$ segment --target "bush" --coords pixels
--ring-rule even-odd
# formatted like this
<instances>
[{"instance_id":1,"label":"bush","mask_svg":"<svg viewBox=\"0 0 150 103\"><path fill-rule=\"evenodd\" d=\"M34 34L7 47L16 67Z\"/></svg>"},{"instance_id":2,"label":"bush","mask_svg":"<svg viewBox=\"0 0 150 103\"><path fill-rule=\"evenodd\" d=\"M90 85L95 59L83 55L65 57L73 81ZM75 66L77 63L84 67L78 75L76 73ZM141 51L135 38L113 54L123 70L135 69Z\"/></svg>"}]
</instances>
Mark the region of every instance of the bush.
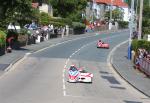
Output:
<instances>
[{"instance_id":1,"label":"bush","mask_svg":"<svg viewBox=\"0 0 150 103\"><path fill-rule=\"evenodd\" d=\"M119 25L120 30L121 29L128 28L128 22L124 21L117 21Z\"/></svg>"},{"instance_id":2,"label":"bush","mask_svg":"<svg viewBox=\"0 0 150 103\"><path fill-rule=\"evenodd\" d=\"M74 30L74 34L83 34L85 30L85 26L86 28L85 24L78 22L74 22L72 23L72 27Z\"/></svg>"},{"instance_id":3,"label":"bush","mask_svg":"<svg viewBox=\"0 0 150 103\"><path fill-rule=\"evenodd\" d=\"M46 13L42 12L40 15L39 22L40 20L40 24L44 25L48 25L50 20L50 16Z\"/></svg>"},{"instance_id":4,"label":"bush","mask_svg":"<svg viewBox=\"0 0 150 103\"><path fill-rule=\"evenodd\" d=\"M0 46L1 46L5 45L6 41L6 34L2 31L0 29Z\"/></svg>"},{"instance_id":5,"label":"bush","mask_svg":"<svg viewBox=\"0 0 150 103\"><path fill-rule=\"evenodd\" d=\"M143 24L142 31L143 35L145 35L150 34L150 19L148 18L143 18Z\"/></svg>"},{"instance_id":6,"label":"bush","mask_svg":"<svg viewBox=\"0 0 150 103\"><path fill-rule=\"evenodd\" d=\"M56 18L52 17L54 18L50 17L47 13L42 12L40 15L39 22L40 20L40 24L45 25L53 24L55 26L60 26L71 25L72 23L72 21L70 19L66 18L60 18L56 17L58 18L54 17Z\"/></svg>"},{"instance_id":7,"label":"bush","mask_svg":"<svg viewBox=\"0 0 150 103\"><path fill-rule=\"evenodd\" d=\"M50 18L50 21L63 23L67 25L71 25L72 23L72 21L70 19L66 18Z\"/></svg>"},{"instance_id":8,"label":"bush","mask_svg":"<svg viewBox=\"0 0 150 103\"><path fill-rule=\"evenodd\" d=\"M149 41L141 40L135 40L137 39L133 40L131 45L132 49L133 50L137 52L138 49L141 48L146 49L144 50L150 51L150 42Z\"/></svg>"},{"instance_id":9,"label":"bush","mask_svg":"<svg viewBox=\"0 0 150 103\"><path fill-rule=\"evenodd\" d=\"M144 27L142 28L144 36L145 34L147 34L145 35L150 34L150 27Z\"/></svg>"},{"instance_id":10,"label":"bush","mask_svg":"<svg viewBox=\"0 0 150 103\"><path fill-rule=\"evenodd\" d=\"M54 25L55 26L60 27L61 26L65 26L65 23L58 22L50 21L49 23Z\"/></svg>"},{"instance_id":11,"label":"bush","mask_svg":"<svg viewBox=\"0 0 150 103\"><path fill-rule=\"evenodd\" d=\"M137 51L138 49L138 40L137 39L133 39L132 42L131 46L132 50Z\"/></svg>"},{"instance_id":12,"label":"bush","mask_svg":"<svg viewBox=\"0 0 150 103\"><path fill-rule=\"evenodd\" d=\"M50 19L49 23L54 25L55 26L60 26L71 25L72 23L72 21L70 19L66 18L50 18Z\"/></svg>"}]
</instances>

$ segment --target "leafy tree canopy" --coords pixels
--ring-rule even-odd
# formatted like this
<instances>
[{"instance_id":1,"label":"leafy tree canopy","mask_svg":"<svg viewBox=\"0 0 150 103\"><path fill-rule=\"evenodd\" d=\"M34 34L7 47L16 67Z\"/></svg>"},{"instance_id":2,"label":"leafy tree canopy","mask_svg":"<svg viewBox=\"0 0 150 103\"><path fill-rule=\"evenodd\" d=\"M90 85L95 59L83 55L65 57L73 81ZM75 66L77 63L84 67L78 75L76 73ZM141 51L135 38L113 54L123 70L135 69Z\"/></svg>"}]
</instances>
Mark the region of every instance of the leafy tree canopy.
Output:
<instances>
[{"instance_id":1,"label":"leafy tree canopy","mask_svg":"<svg viewBox=\"0 0 150 103\"><path fill-rule=\"evenodd\" d=\"M123 11L121 9L117 8L113 10L112 13L112 18L114 21L118 21L123 20ZM110 17L110 11L107 11L105 14L105 19L106 17L109 21Z\"/></svg>"},{"instance_id":2,"label":"leafy tree canopy","mask_svg":"<svg viewBox=\"0 0 150 103\"><path fill-rule=\"evenodd\" d=\"M54 12L54 16L57 16L65 18L70 18L75 21L77 21L81 20L81 15L82 11L84 11L86 7L87 3L87 0L49 0L49 3L53 6Z\"/></svg>"},{"instance_id":3,"label":"leafy tree canopy","mask_svg":"<svg viewBox=\"0 0 150 103\"><path fill-rule=\"evenodd\" d=\"M11 22L15 22L18 21L21 25L24 21L28 20L32 19L30 18L35 16L33 16L33 11L34 11L31 6L32 0L1 0L0 7L1 10L0 15L1 13L0 22L3 22L1 23L0 23L0 27L5 28L7 28L3 26L5 25L3 24L7 25ZM2 23L3 25L1 25Z\"/></svg>"}]
</instances>

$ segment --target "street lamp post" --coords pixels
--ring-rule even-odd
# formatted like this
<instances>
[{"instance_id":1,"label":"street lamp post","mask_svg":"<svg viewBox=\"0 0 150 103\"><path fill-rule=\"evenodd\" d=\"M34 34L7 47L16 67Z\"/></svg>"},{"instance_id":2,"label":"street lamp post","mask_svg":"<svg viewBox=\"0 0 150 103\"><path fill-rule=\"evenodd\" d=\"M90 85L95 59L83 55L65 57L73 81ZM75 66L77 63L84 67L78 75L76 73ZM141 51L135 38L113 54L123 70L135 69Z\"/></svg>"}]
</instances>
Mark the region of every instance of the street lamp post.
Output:
<instances>
[{"instance_id":1,"label":"street lamp post","mask_svg":"<svg viewBox=\"0 0 150 103\"><path fill-rule=\"evenodd\" d=\"M94 10L95 0L93 0L92 9L92 22L94 22Z\"/></svg>"},{"instance_id":2,"label":"street lamp post","mask_svg":"<svg viewBox=\"0 0 150 103\"><path fill-rule=\"evenodd\" d=\"M113 1L115 0L111 0L110 9L110 23L112 20L112 9Z\"/></svg>"},{"instance_id":3,"label":"street lamp post","mask_svg":"<svg viewBox=\"0 0 150 103\"><path fill-rule=\"evenodd\" d=\"M135 26L136 32L138 30L138 26L137 22L138 18L138 10L139 0L137 0L136 3L136 28Z\"/></svg>"},{"instance_id":4,"label":"street lamp post","mask_svg":"<svg viewBox=\"0 0 150 103\"><path fill-rule=\"evenodd\" d=\"M112 8L114 0L111 0L110 8L110 12L109 25L109 30L113 29L112 28L112 12L113 6Z\"/></svg>"},{"instance_id":5,"label":"street lamp post","mask_svg":"<svg viewBox=\"0 0 150 103\"><path fill-rule=\"evenodd\" d=\"M134 15L133 16L134 12L134 0L132 0L131 3L131 14L129 27L130 31L129 39L128 52L128 59L131 60L131 45L132 39L131 39L133 31L133 27Z\"/></svg>"},{"instance_id":6,"label":"street lamp post","mask_svg":"<svg viewBox=\"0 0 150 103\"><path fill-rule=\"evenodd\" d=\"M138 38L140 41L142 34L142 19L143 7L143 0L140 0L140 10L139 23L139 33Z\"/></svg>"}]
</instances>

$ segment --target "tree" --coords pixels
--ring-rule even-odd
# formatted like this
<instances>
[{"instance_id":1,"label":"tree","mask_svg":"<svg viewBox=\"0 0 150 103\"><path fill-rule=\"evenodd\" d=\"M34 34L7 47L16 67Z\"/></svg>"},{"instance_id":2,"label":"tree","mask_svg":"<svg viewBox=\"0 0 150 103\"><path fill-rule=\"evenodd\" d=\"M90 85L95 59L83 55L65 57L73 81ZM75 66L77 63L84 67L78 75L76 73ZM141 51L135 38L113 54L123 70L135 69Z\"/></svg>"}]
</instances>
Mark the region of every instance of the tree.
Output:
<instances>
[{"instance_id":1,"label":"tree","mask_svg":"<svg viewBox=\"0 0 150 103\"><path fill-rule=\"evenodd\" d=\"M14 22L18 21L22 26L24 22L25 21L27 20L28 21L33 18L30 17L33 17L33 14L32 14L34 10L33 10L31 6L32 0L1 0L0 6L2 11L1 12L2 15L0 19L1 24L0 27L5 28L6 28L6 24L7 26L10 22Z\"/></svg>"},{"instance_id":2,"label":"tree","mask_svg":"<svg viewBox=\"0 0 150 103\"><path fill-rule=\"evenodd\" d=\"M65 17L75 9L75 6L77 2L76 0L49 0L50 4L53 6L54 12L54 16L56 16Z\"/></svg>"},{"instance_id":3,"label":"tree","mask_svg":"<svg viewBox=\"0 0 150 103\"><path fill-rule=\"evenodd\" d=\"M39 20L40 24L44 25L48 25L50 21L50 16L46 13L42 12L41 14L40 12L40 16Z\"/></svg>"},{"instance_id":4,"label":"tree","mask_svg":"<svg viewBox=\"0 0 150 103\"><path fill-rule=\"evenodd\" d=\"M82 16L81 15L82 11L85 10L87 4L87 0L49 0L49 2L53 7L54 12L54 16L57 16L65 18L69 18L73 20L77 21L81 20Z\"/></svg>"},{"instance_id":5,"label":"tree","mask_svg":"<svg viewBox=\"0 0 150 103\"><path fill-rule=\"evenodd\" d=\"M150 18L149 20L150 16L150 0L143 0L143 8L144 6L143 11L143 18L142 22L143 20L142 27L142 32L145 34L150 34ZM142 0L135 0L135 7L137 7L137 15L139 15L140 7L140 1ZM128 0L127 2L129 5L130 7L131 3L131 0ZM137 4L137 2L138 2L138 3Z\"/></svg>"},{"instance_id":6,"label":"tree","mask_svg":"<svg viewBox=\"0 0 150 103\"><path fill-rule=\"evenodd\" d=\"M121 9L117 8L113 10L112 13L112 19L116 21L117 21L120 20L118 21L123 20L123 11ZM105 19L106 17L109 21L110 17L110 11L107 11L105 14Z\"/></svg>"},{"instance_id":7,"label":"tree","mask_svg":"<svg viewBox=\"0 0 150 103\"><path fill-rule=\"evenodd\" d=\"M143 21L142 25L143 23L142 28L143 26L142 30L143 34L150 34L150 6L146 5L144 5L143 12Z\"/></svg>"},{"instance_id":8,"label":"tree","mask_svg":"<svg viewBox=\"0 0 150 103\"><path fill-rule=\"evenodd\" d=\"M122 9L117 8L112 11L113 18L115 21L118 20L123 20L123 11L120 10Z\"/></svg>"}]
</instances>

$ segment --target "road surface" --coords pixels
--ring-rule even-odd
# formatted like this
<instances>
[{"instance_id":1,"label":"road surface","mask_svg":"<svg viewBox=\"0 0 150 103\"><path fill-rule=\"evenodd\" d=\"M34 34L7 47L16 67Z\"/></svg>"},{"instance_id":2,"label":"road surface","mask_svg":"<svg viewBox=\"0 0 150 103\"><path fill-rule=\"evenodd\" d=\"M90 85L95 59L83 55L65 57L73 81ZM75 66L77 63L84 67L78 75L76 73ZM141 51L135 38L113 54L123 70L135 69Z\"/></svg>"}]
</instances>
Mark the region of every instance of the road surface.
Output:
<instances>
[{"instance_id":1,"label":"road surface","mask_svg":"<svg viewBox=\"0 0 150 103\"><path fill-rule=\"evenodd\" d=\"M129 36L127 32L123 31L118 33L104 34L91 34L91 36L83 37L79 39L71 40L67 42L56 45L51 46L45 50L36 52L37 53L30 54L20 61L6 74L0 77L0 103L150 103L149 99L141 93L132 87L127 83L119 76L116 73L110 65L108 65L108 58L110 54L112 49L117 45L127 40ZM88 71L94 74L93 82L92 84L84 83L68 83L67 73L67 69L72 63L79 67L84 67ZM99 49L95 46L98 39L102 39L105 43L106 42L110 44L110 49Z\"/></svg>"}]
</instances>

